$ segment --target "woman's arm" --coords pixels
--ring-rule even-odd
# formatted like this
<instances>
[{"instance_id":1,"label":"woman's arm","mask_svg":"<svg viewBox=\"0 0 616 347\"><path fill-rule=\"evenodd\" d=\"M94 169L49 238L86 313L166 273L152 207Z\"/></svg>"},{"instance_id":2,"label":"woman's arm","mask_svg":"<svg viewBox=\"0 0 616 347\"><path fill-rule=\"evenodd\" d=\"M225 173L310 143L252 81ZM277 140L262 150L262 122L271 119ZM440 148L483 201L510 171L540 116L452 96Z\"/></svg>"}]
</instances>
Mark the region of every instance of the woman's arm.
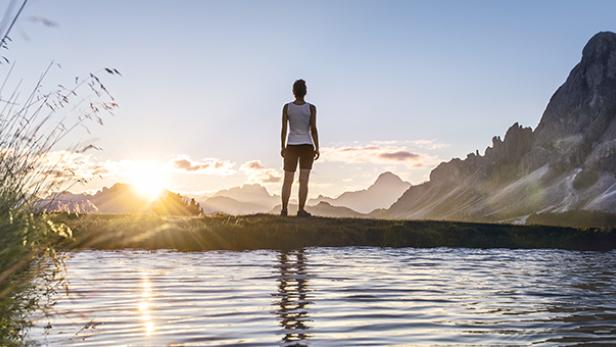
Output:
<instances>
[{"instance_id":1,"label":"woman's arm","mask_svg":"<svg viewBox=\"0 0 616 347\"><path fill-rule=\"evenodd\" d=\"M287 104L285 104L282 111L282 117L281 138L281 156L284 157L285 147L286 138L287 134L288 119L287 110Z\"/></svg>"},{"instance_id":2,"label":"woman's arm","mask_svg":"<svg viewBox=\"0 0 616 347\"><path fill-rule=\"evenodd\" d=\"M317 160L320 156L319 143L318 132L316 122L316 106L312 105L310 105L311 116L310 120L311 132L315 148L315 160Z\"/></svg>"}]
</instances>

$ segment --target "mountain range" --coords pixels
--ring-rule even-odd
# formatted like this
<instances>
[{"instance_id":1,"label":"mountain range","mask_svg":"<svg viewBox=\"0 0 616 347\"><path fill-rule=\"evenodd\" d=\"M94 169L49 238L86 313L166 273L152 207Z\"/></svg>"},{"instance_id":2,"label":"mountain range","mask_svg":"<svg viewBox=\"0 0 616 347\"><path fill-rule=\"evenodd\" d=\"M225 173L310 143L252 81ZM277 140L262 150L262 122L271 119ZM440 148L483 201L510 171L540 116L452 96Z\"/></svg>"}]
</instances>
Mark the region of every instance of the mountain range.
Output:
<instances>
[{"instance_id":1,"label":"mountain range","mask_svg":"<svg viewBox=\"0 0 616 347\"><path fill-rule=\"evenodd\" d=\"M335 198L321 197L308 202L307 210L315 215L327 217L350 217L355 218L368 217L365 213L391 205L410 185L391 172L385 172L378 176L374 183L365 190L346 192ZM67 192L59 194L53 199L44 199L39 201L39 206L49 211L59 211L77 213L126 214L142 212L144 207L153 204L135 191L129 184L117 183L110 187L105 187L93 194L75 194ZM194 197L205 214L223 213L233 215L243 215L261 213L269 213L278 214L280 207L280 197L269 193L265 187L257 184L248 184L218 191L212 194ZM289 207L292 215L297 208L297 203L292 200Z\"/></svg>"},{"instance_id":2,"label":"mountain range","mask_svg":"<svg viewBox=\"0 0 616 347\"><path fill-rule=\"evenodd\" d=\"M315 215L337 217L366 217L363 215L374 210L389 207L411 185L391 172L384 172L378 176L374 183L366 189L357 191L346 192L335 198L331 198L323 196L308 201L307 210ZM249 184L219 191L211 195L199 197L197 199L205 213L214 213L218 212L235 215L262 213L278 213L280 209L280 197L269 193L265 188L257 184ZM291 200L290 213L295 214L292 210L297 208Z\"/></svg>"},{"instance_id":3,"label":"mountain range","mask_svg":"<svg viewBox=\"0 0 616 347\"><path fill-rule=\"evenodd\" d=\"M347 207L361 213L369 213L377 209L384 209L389 207L412 185L404 181L396 175L390 172L384 172L378 176L375 182L365 190L353 191L343 193L335 198L331 198L323 196L310 200L308 205L315 205L321 202L325 202L333 206L338 206Z\"/></svg>"},{"instance_id":4,"label":"mountain range","mask_svg":"<svg viewBox=\"0 0 616 347\"><path fill-rule=\"evenodd\" d=\"M468 154L465 159L456 159L440 164L431 172L429 181L409 188L388 210L375 212L374 217L414 219L427 219L524 223L540 214L554 215L593 211L615 213L616 206L616 34L609 32L600 32L591 38L582 51L581 61L573 68L563 85L558 88L551 98L535 130L515 123L507 131L503 139L495 137L482 156L478 152Z\"/></svg>"},{"instance_id":5,"label":"mountain range","mask_svg":"<svg viewBox=\"0 0 616 347\"><path fill-rule=\"evenodd\" d=\"M206 214L215 213L222 213L234 215L242 215L260 213L268 213L276 204L280 202L280 197L269 193L266 188L258 184L247 184L240 186L218 191L211 195L200 196L196 198Z\"/></svg>"}]
</instances>

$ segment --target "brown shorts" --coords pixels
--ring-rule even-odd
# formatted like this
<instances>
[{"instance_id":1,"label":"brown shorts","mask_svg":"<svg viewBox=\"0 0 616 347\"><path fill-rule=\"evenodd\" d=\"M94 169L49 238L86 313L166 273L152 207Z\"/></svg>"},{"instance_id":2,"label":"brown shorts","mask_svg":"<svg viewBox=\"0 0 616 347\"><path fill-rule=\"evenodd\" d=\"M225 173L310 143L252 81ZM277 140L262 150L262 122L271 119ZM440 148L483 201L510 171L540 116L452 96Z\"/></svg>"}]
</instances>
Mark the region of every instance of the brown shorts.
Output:
<instances>
[{"instance_id":1,"label":"brown shorts","mask_svg":"<svg viewBox=\"0 0 616 347\"><path fill-rule=\"evenodd\" d=\"M314 160L314 147L309 144L303 144L301 145L287 145L284 154L284 171L295 172L296 170L298 161L301 170L311 170Z\"/></svg>"}]
</instances>

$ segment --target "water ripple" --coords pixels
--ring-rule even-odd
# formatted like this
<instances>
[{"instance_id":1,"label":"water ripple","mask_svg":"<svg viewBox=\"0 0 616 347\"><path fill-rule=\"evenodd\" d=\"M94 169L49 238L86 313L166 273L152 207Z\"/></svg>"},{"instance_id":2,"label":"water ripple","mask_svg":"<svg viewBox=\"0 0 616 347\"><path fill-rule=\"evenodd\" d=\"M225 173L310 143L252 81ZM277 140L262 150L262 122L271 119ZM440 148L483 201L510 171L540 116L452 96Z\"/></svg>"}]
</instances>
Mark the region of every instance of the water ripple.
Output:
<instances>
[{"instance_id":1,"label":"water ripple","mask_svg":"<svg viewBox=\"0 0 616 347\"><path fill-rule=\"evenodd\" d=\"M71 287L69 293L58 293L53 299L57 302L48 318L38 313L28 337L43 345L108 346L243 346L273 346L484 345L616 345L616 252L575 252L555 250L395 249L361 248L314 248L284 252L271 251L229 252L224 251L183 253L168 251L83 251L68 254L66 275Z\"/></svg>"}]
</instances>

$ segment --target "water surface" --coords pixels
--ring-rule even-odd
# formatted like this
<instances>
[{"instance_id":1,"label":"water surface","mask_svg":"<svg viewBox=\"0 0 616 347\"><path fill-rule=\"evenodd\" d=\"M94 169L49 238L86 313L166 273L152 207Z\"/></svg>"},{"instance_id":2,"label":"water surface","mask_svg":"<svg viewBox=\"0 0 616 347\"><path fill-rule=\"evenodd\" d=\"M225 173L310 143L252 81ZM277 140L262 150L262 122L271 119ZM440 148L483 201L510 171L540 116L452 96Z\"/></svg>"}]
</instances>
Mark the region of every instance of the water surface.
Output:
<instances>
[{"instance_id":1,"label":"water surface","mask_svg":"<svg viewBox=\"0 0 616 347\"><path fill-rule=\"evenodd\" d=\"M210 345L287 346L468 345L569 345L589 343L616 345L616 252L577 252L553 250L488 250L454 249L311 248L299 251L202 252L186 253L167 251L81 251L68 254L66 265L70 292L55 294L56 303L50 317L38 319L30 334L30 338L44 345L109 346L205 346Z\"/></svg>"}]
</instances>

